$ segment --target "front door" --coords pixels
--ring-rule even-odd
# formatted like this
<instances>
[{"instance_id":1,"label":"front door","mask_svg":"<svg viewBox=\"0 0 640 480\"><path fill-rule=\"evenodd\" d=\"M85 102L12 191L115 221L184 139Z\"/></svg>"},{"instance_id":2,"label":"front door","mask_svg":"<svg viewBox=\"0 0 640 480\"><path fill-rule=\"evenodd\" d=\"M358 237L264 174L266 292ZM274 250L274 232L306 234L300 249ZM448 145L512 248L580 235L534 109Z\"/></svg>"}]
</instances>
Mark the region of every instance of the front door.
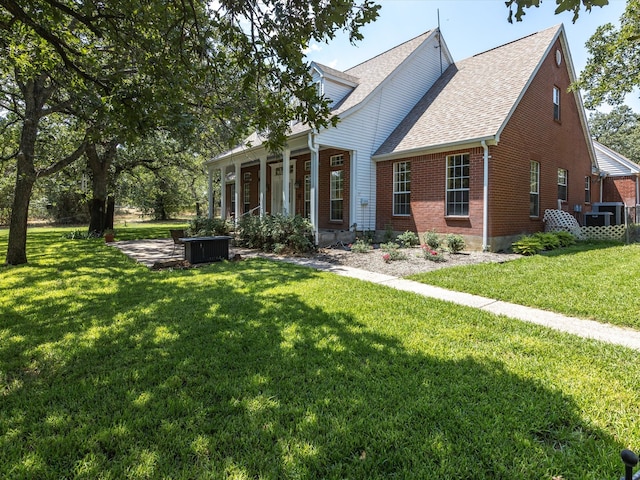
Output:
<instances>
[{"instance_id":1,"label":"front door","mask_svg":"<svg viewBox=\"0 0 640 480\"><path fill-rule=\"evenodd\" d=\"M270 164L271 170L271 214L283 214L283 163L276 163L274 164ZM289 193L289 214L292 215L295 213L295 188L294 188L296 168L295 167L295 160L292 160L290 164Z\"/></svg>"}]
</instances>

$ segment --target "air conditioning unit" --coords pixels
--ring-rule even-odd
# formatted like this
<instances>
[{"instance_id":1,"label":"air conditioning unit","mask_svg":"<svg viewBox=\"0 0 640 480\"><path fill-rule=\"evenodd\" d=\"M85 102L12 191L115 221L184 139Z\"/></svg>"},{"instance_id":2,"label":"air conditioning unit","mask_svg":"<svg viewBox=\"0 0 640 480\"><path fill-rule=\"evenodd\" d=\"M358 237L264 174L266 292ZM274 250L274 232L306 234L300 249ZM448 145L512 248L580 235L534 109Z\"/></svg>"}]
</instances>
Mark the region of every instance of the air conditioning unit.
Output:
<instances>
[{"instance_id":1,"label":"air conditioning unit","mask_svg":"<svg viewBox=\"0 0 640 480\"><path fill-rule=\"evenodd\" d=\"M614 215L610 212L589 212L584 214L584 226L609 226L611 223L611 217Z\"/></svg>"},{"instance_id":2,"label":"air conditioning unit","mask_svg":"<svg viewBox=\"0 0 640 480\"><path fill-rule=\"evenodd\" d=\"M593 203L592 207L592 211L596 213L601 213L608 212L612 214L611 225L619 225L624 223L624 202L599 202L597 203Z\"/></svg>"}]
</instances>

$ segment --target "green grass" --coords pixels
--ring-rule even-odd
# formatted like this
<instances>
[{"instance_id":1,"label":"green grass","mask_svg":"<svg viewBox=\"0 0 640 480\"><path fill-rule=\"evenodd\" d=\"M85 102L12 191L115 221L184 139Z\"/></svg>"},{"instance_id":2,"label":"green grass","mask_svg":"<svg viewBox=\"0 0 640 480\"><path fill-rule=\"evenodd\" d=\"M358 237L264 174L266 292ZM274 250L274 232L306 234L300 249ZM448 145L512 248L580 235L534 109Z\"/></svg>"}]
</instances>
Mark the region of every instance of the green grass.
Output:
<instances>
[{"instance_id":1,"label":"green grass","mask_svg":"<svg viewBox=\"0 0 640 480\"><path fill-rule=\"evenodd\" d=\"M578 245L501 264L483 264L430 272L409 277L413 280L446 288L553 311L577 317L594 319L603 322L640 329L640 244L625 245L601 243Z\"/></svg>"},{"instance_id":2,"label":"green grass","mask_svg":"<svg viewBox=\"0 0 640 480\"><path fill-rule=\"evenodd\" d=\"M60 230L36 229L29 231L29 265L0 268L0 478L229 478L233 479L400 478L545 479L615 479L621 475L620 449L640 447L639 406L636 393L640 364L630 351L372 284L287 264L258 260L217 264L192 270L151 272L98 239L85 241L60 240ZM6 231L0 231L0 248L6 248Z\"/></svg>"}]
</instances>

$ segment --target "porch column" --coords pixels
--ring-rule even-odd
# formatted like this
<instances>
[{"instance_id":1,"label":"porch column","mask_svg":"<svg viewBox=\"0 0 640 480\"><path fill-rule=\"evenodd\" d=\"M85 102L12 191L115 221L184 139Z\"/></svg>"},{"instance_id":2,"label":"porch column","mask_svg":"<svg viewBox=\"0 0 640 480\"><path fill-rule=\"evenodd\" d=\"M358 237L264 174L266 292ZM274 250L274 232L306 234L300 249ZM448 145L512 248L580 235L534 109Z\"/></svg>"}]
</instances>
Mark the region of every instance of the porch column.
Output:
<instances>
[{"instance_id":1,"label":"porch column","mask_svg":"<svg viewBox=\"0 0 640 480\"><path fill-rule=\"evenodd\" d=\"M266 215L266 195L267 173L267 156L263 156L259 158L260 164L260 171L259 192L260 216L263 217Z\"/></svg>"},{"instance_id":2,"label":"porch column","mask_svg":"<svg viewBox=\"0 0 640 480\"><path fill-rule=\"evenodd\" d=\"M226 220L226 166L220 167L220 209L221 207L220 215L222 220Z\"/></svg>"},{"instance_id":3,"label":"porch column","mask_svg":"<svg viewBox=\"0 0 640 480\"><path fill-rule=\"evenodd\" d=\"M318 200L319 168L319 149L317 144L310 144L310 164L311 162L310 171L310 221L313 227L316 245L318 244L319 238L319 223Z\"/></svg>"},{"instance_id":4,"label":"porch column","mask_svg":"<svg viewBox=\"0 0 640 480\"><path fill-rule=\"evenodd\" d=\"M364 224L359 224L360 220L358 217L358 211L362 211L364 207L360 202L357 181L357 152L353 150L349 152L350 158L350 173L349 196L349 231L352 225L357 224L354 230L361 229L359 230L364 230ZM364 223L364 218L362 220Z\"/></svg>"},{"instance_id":5,"label":"porch column","mask_svg":"<svg viewBox=\"0 0 640 480\"><path fill-rule=\"evenodd\" d=\"M290 149L286 148L283 151L283 177L282 198L283 202L282 211L283 215L287 216L291 214L290 209L290 188L289 190L290 182Z\"/></svg>"},{"instance_id":6,"label":"porch column","mask_svg":"<svg viewBox=\"0 0 640 480\"><path fill-rule=\"evenodd\" d=\"M213 188L213 169L210 165L208 168L208 218L211 219L214 217L214 212L215 212L213 203L214 199Z\"/></svg>"},{"instance_id":7,"label":"porch column","mask_svg":"<svg viewBox=\"0 0 640 480\"><path fill-rule=\"evenodd\" d=\"M240 203L241 183L241 166L240 162L234 162L235 176L235 186L234 199L235 203L234 216L234 220L236 224L239 220L241 215Z\"/></svg>"}]
</instances>

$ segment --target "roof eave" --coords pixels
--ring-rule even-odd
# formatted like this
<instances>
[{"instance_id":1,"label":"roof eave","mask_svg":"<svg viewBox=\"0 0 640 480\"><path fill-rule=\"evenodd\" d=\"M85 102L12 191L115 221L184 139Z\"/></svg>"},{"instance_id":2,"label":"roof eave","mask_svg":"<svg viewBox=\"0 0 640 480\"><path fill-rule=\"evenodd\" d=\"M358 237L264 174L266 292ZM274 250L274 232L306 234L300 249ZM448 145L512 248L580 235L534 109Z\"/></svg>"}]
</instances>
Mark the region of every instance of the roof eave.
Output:
<instances>
[{"instance_id":1,"label":"roof eave","mask_svg":"<svg viewBox=\"0 0 640 480\"><path fill-rule=\"evenodd\" d=\"M481 147L483 140L489 146L494 146L498 144L500 138L496 135L492 135L471 139L467 139L459 141L421 147L378 155L375 155L371 158L376 162L380 162L424 155L439 153L456 150L461 150L467 148L474 148Z\"/></svg>"}]
</instances>

